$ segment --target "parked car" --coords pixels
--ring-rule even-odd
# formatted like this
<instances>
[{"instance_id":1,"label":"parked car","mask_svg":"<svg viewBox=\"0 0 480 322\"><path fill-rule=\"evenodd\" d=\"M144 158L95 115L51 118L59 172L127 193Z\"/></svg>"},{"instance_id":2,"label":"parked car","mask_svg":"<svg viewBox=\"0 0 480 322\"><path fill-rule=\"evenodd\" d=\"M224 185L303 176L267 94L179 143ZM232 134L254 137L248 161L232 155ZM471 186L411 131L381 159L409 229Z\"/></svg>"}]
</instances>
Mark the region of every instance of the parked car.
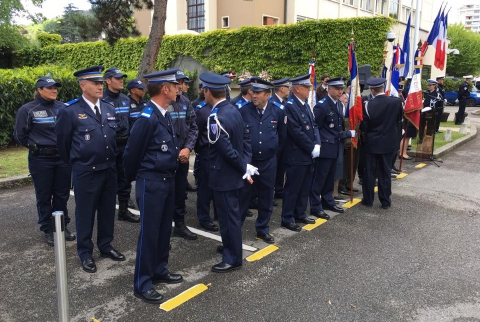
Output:
<instances>
[{"instance_id":1,"label":"parked car","mask_svg":"<svg viewBox=\"0 0 480 322\"><path fill-rule=\"evenodd\" d=\"M472 107L477 106L475 105L480 105L480 91L477 87L473 87L470 91L470 97L467 101L467 106ZM448 105L453 105L458 104L458 95L457 91L447 91L449 92L445 92L445 96Z\"/></svg>"}]
</instances>

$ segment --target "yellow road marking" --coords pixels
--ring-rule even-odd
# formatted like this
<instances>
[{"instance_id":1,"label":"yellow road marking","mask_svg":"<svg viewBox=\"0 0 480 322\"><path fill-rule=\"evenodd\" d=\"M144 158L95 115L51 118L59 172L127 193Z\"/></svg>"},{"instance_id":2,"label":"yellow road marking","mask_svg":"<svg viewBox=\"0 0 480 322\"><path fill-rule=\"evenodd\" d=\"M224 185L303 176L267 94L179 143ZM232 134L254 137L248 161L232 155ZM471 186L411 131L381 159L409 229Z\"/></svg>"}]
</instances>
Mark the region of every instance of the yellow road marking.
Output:
<instances>
[{"instance_id":1,"label":"yellow road marking","mask_svg":"<svg viewBox=\"0 0 480 322\"><path fill-rule=\"evenodd\" d=\"M421 163L417 165L416 164L415 168L419 168L417 169L425 167L427 165L425 163Z\"/></svg>"},{"instance_id":2,"label":"yellow road marking","mask_svg":"<svg viewBox=\"0 0 480 322\"><path fill-rule=\"evenodd\" d=\"M374 188L374 192L378 192L378 186L375 186Z\"/></svg>"},{"instance_id":3,"label":"yellow road marking","mask_svg":"<svg viewBox=\"0 0 480 322\"><path fill-rule=\"evenodd\" d=\"M175 297L165 302L160 305L160 309L161 309L167 312L170 311L184 303L196 296L209 289L208 288L205 284L198 284L181 293Z\"/></svg>"},{"instance_id":4,"label":"yellow road marking","mask_svg":"<svg viewBox=\"0 0 480 322\"><path fill-rule=\"evenodd\" d=\"M275 245L270 245L266 247L247 257L246 259L249 263L250 262L256 261L270 254L279 249L279 247Z\"/></svg>"},{"instance_id":5,"label":"yellow road marking","mask_svg":"<svg viewBox=\"0 0 480 322\"><path fill-rule=\"evenodd\" d=\"M401 179L409 175L406 173L401 173L395 178L400 179Z\"/></svg>"},{"instance_id":6,"label":"yellow road marking","mask_svg":"<svg viewBox=\"0 0 480 322\"><path fill-rule=\"evenodd\" d=\"M344 204L343 203L343 207L348 209L361 202L361 199L356 198L355 197L351 203L350 201Z\"/></svg>"},{"instance_id":7,"label":"yellow road marking","mask_svg":"<svg viewBox=\"0 0 480 322\"><path fill-rule=\"evenodd\" d=\"M94 322L100 322L100 320L99 320L94 317L93 317L90 319Z\"/></svg>"},{"instance_id":8,"label":"yellow road marking","mask_svg":"<svg viewBox=\"0 0 480 322\"><path fill-rule=\"evenodd\" d=\"M304 226L303 227L304 230L310 231L322 224L326 222L327 220L319 218L319 219L316 220L314 224L308 224Z\"/></svg>"}]
</instances>

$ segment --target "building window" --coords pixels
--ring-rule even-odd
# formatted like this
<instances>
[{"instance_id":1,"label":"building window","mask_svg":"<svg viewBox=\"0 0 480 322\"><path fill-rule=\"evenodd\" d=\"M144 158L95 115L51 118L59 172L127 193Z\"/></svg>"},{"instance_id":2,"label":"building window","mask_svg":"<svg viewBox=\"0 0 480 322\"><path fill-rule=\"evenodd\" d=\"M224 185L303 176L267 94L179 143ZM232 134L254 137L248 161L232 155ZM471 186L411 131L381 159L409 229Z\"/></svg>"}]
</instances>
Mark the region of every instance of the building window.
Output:
<instances>
[{"instance_id":1,"label":"building window","mask_svg":"<svg viewBox=\"0 0 480 322\"><path fill-rule=\"evenodd\" d=\"M229 25L229 16L223 16L222 19L222 28L227 28L231 27Z\"/></svg>"},{"instance_id":2,"label":"building window","mask_svg":"<svg viewBox=\"0 0 480 322\"><path fill-rule=\"evenodd\" d=\"M297 22L300 22L306 20L310 20L314 18L312 18L300 15L297 15Z\"/></svg>"},{"instance_id":3,"label":"building window","mask_svg":"<svg viewBox=\"0 0 480 322\"><path fill-rule=\"evenodd\" d=\"M399 1L397 0L390 0L389 12L389 16L393 18L394 19L398 19L399 7Z\"/></svg>"},{"instance_id":4,"label":"building window","mask_svg":"<svg viewBox=\"0 0 480 322\"><path fill-rule=\"evenodd\" d=\"M279 20L278 18L269 16L263 15L263 25L278 25Z\"/></svg>"},{"instance_id":5,"label":"building window","mask_svg":"<svg viewBox=\"0 0 480 322\"><path fill-rule=\"evenodd\" d=\"M187 13L188 29L196 31L200 33L205 31L205 7L204 0L187 0Z\"/></svg>"},{"instance_id":6,"label":"building window","mask_svg":"<svg viewBox=\"0 0 480 322\"><path fill-rule=\"evenodd\" d=\"M343 0L343 3L351 6L355 6L355 0Z\"/></svg>"},{"instance_id":7,"label":"building window","mask_svg":"<svg viewBox=\"0 0 480 322\"><path fill-rule=\"evenodd\" d=\"M366 0L365 7L366 10L371 11L373 10L372 1L373 0Z\"/></svg>"}]
</instances>

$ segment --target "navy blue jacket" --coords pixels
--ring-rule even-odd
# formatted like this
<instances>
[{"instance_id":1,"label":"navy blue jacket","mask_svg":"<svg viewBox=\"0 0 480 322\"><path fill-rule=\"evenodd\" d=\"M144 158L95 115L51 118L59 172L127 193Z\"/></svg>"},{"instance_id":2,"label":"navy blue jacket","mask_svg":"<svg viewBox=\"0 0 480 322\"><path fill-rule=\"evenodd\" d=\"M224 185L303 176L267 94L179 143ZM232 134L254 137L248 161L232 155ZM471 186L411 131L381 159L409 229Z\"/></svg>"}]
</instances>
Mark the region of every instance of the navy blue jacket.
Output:
<instances>
[{"instance_id":1,"label":"navy blue jacket","mask_svg":"<svg viewBox=\"0 0 480 322\"><path fill-rule=\"evenodd\" d=\"M174 178L178 163L178 154L177 141L172 126L162 114L156 105L150 101L139 117L133 125L129 139L128 139L123 158L125 166L125 174L128 182L134 181L138 177L154 180L165 181Z\"/></svg>"},{"instance_id":2,"label":"navy blue jacket","mask_svg":"<svg viewBox=\"0 0 480 322\"><path fill-rule=\"evenodd\" d=\"M198 129L198 137L195 146L195 152L200 154L207 153L209 147L208 132L209 130L207 126L207 122L212 110L211 106L204 101L203 101L195 106L196 120L195 119Z\"/></svg>"},{"instance_id":3,"label":"navy blue jacket","mask_svg":"<svg viewBox=\"0 0 480 322\"><path fill-rule=\"evenodd\" d=\"M399 138L398 134L400 130L402 120L403 112L402 100L398 98L384 95L377 95L374 99L365 103L365 112L363 116L363 120L360 125L360 128L364 134L365 140L365 148L367 153L378 154L384 154L393 153L398 150L398 146Z\"/></svg>"},{"instance_id":4,"label":"navy blue jacket","mask_svg":"<svg viewBox=\"0 0 480 322\"><path fill-rule=\"evenodd\" d=\"M351 137L351 131L345 131L345 127L343 115L343 110L339 111L338 107L328 95L318 102L315 106L313 111L315 116L315 121L318 127L321 139L321 144L320 157L325 158L332 158L337 159L340 147L343 152L343 140ZM336 103L343 109L343 106L341 102Z\"/></svg>"},{"instance_id":5,"label":"navy blue jacket","mask_svg":"<svg viewBox=\"0 0 480 322\"><path fill-rule=\"evenodd\" d=\"M284 121L287 125L287 134L284 146L284 162L288 165L311 165L313 161L311 154L316 144L320 145L320 137L316 123L314 121L314 117L309 107L305 102L304 106L295 95L291 94L289 99L285 107L285 117Z\"/></svg>"},{"instance_id":6,"label":"navy blue jacket","mask_svg":"<svg viewBox=\"0 0 480 322\"><path fill-rule=\"evenodd\" d=\"M236 107L240 110L243 107L250 102L245 99L244 98L242 94L238 95L234 98L230 100L230 103Z\"/></svg>"},{"instance_id":7,"label":"navy blue jacket","mask_svg":"<svg viewBox=\"0 0 480 322\"><path fill-rule=\"evenodd\" d=\"M282 106L281 105L285 106L286 102L285 100L280 100L276 94L274 93L270 96L269 100L278 107ZM278 104L275 104L276 103Z\"/></svg>"},{"instance_id":8,"label":"navy blue jacket","mask_svg":"<svg viewBox=\"0 0 480 322\"><path fill-rule=\"evenodd\" d=\"M198 129L197 125L195 121L196 117L195 112L192 107L188 98L183 95L177 95L176 101L166 109L170 112L173 122L174 129L177 136L177 141L179 149L189 148L191 152L194 148L198 135Z\"/></svg>"},{"instance_id":9,"label":"navy blue jacket","mask_svg":"<svg viewBox=\"0 0 480 322\"><path fill-rule=\"evenodd\" d=\"M14 133L14 137L18 143L26 147L30 144L35 144L40 147L55 147L57 143L57 136L55 133L55 124L59 110L63 107L63 103L59 101L47 101L39 96L37 99L22 106L17 112Z\"/></svg>"},{"instance_id":10,"label":"navy blue jacket","mask_svg":"<svg viewBox=\"0 0 480 322\"><path fill-rule=\"evenodd\" d=\"M276 106L272 103L268 102L263 115L261 117L253 103L246 104L240 111L245 125L245 131L249 134L250 138L253 160L264 160L276 157L277 150L282 146L286 136L286 126L284 123L284 113L282 108Z\"/></svg>"},{"instance_id":11,"label":"navy blue jacket","mask_svg":"<svg viewBox=\"0 0 480 322\"><path fill-rule=\"evenodd\" d=\"M130 129L132 128L133 124L135 121L140 115L143 109L147 106L147 102L141 98L139 102L138 102L133 99L129 94L128 97L130 101L130 106L129 123Z\"/></svg>"},{"instance_id":12,"label":"navy blue jacket","mask_svg":"<svg viewBox=\"0 0 480 322\"><path fill-rule=\"evenodd\" d=\"M470 91L469 93L470 86L467 82L463 82L459 87L458 94L458 98L459 100L463 99L467 99L470 98Z\"/></svg>"},{"instance_id":13,"label":"navy blue jacket","mask_svg":"<svg viewBox=\"0 0 480 322\"><path fill-rule=\"evenodd\" d=\"M71 165L73 170L91 171L103 170L110 167L115 167L115 155L117 147L115 138L117 125L113 106L103 100L99 100L101 113L101 123L97 118L94 112L82 97L64 104L66 106L59 110L55 131L57 135L57 146L59 154L65 162Z\"/></svg>"},{"instance_id":14,"label":"navy blue jacket","mask_svg":"<svg viewBox=\"0 0 480 322\"><path fill-rule=\"evenodd\" d=\"M217 104L210 116L210 124L209 133L210 139L214 140L220 132L219 140L209 146L209 164L210 168L209 175L209 185L213 190L220 191L230 191L242 188L244 184L244 180L242 178L246 171L247 164L251 162L251 148L248 141L245 137L243 120L241 114L235 107L225 100ZM226 134L214 120L215 112L219 120L221 126L228 134Z\"/></svg>"},{"instance_id":15,"label":"navy blue jacket","mask_svg":"<svg viewBox=\"0 0 480 322\"><path fill-rule=\"evenodd\" d=\"M104 91L103 100L113 105L115 109L115 114L117 126L117 132L116 136L119 138L124 138L128 137L130 129L130 120L129 122L130 114L130 98L122 93L113 93L108 88Z\"/></svg>"}]
</instances>

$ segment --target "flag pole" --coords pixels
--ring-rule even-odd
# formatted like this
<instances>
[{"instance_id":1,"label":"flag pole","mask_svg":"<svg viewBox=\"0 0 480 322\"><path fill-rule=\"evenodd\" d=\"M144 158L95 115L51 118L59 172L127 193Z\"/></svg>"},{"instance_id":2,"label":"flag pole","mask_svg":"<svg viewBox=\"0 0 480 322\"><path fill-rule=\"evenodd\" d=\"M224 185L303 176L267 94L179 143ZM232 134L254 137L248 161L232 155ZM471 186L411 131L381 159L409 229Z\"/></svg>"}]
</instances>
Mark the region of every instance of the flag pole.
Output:
<instances>
[{"instance_id":1,"label":"flag pole","mask_svg":"<svg viewBox=\"0 0 480 322\"><path fill-rule=\"evenodd\" d=\"M350 183L349 181L350 189L350 202L352 205L353 201L353 185L354 179L353 175L354 171L353 172L354 162L354 152L353 141L351 138L350 147ZM352 48L354 45L354 34L353 29L352 27L351 37L352 35L351 42ZM351 126L352 122L351 121L352 115L351 117L349 112L349 118L350 116L349 123L349 127L352 131ZM351 81L350 91L350 95L352 95L352 83ZM356 94L357 93L353 93L355 96ZM350 101L350 97L349 95L349 99ZM349 108L349 106L346 107Z\"/></svg>"},{"instance_id":2,"label":"flag pole","mask_svg":"<svg viewBox=\"0 0 480 322\"><path fill-rule=\"evenodd\" d=\"M403 134L401 150L400 158L399 171L400 173L402 170L403 157L405 150L405 143L407 130L408 124L408 119L405 119L405 124L404 129L405 127L405 133Z\"/></svg>"}]
</instances>

